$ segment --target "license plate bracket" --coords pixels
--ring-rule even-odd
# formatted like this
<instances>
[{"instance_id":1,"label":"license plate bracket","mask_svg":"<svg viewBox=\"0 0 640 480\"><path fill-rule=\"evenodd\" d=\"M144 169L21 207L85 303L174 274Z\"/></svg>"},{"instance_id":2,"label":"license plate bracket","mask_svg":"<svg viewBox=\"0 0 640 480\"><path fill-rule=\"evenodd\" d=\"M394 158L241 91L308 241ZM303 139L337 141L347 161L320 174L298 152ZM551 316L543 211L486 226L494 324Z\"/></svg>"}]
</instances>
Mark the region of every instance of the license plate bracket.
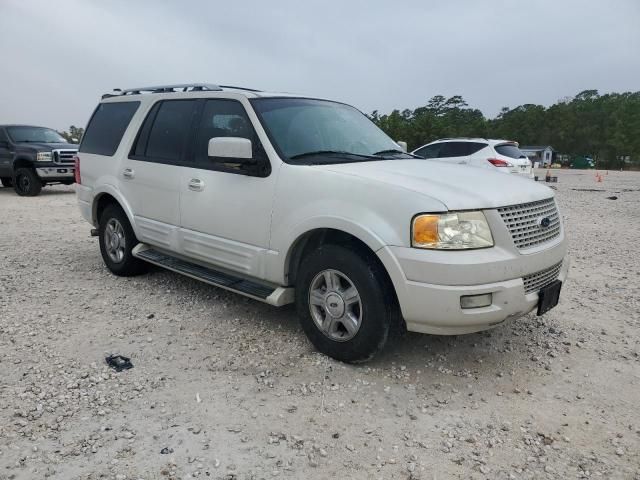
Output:
<instances>
[{"instance_id":1,"label":"license plate bracket","mask_svg":"<svg viewBox=\"0 0 640 480\"><path fill-rule=\"evenodd\" d=\"M562 283L560 280L557 280L542 288L539 292L539 300L538 304L537 315L540 316L547 312L553 308L558 305Z\"/></svg>"}]
</instances>

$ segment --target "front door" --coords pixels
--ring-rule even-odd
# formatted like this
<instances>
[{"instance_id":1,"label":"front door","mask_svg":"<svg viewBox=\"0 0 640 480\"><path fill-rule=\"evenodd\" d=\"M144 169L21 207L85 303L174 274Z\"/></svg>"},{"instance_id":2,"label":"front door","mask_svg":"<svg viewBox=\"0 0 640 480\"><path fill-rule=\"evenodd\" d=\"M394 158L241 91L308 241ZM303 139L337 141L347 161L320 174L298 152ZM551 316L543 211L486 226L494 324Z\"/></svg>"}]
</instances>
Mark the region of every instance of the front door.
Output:
<instances>
[{"instance_id":1,"label":"front door","mask_svg":"<svg viewBox=\"0 0 640 480\"><path fill-rule=\"evenodd\" d=\"M208 99L202 101L194 147L195 167L183 169L180 179L181 244L183 253L190 257L252 277L264 278L264 265L268 251L272 204L276 178L275 172L271 172L270 163L241 101L226 99ZM208 142L212 137L245 137L252 141L254 158L258 164L247 168L233 162L233 158L208 158Z\"/></svg>"},{"instance_id":2,"label":"front door","mask_svg":"<svg viewBox=\"0 0 640 480\"><path fill-rule=\"evenodd\" d=\"M0 177L12 177L12 167L11 163L13 155L10 143L9 145L9 140L4 130L5 129L0 128Z\"/></svg>"},{"instance_id":3,"label":"front door","mask_svg":"<svg viewBox=\"0 0 640 480\"><path fill-rule=\"evenodd\" d=\"M119 172L121 188L131 207L137 227L137 234L140 241L174 251L179 250L178 232L180 223L180 184L181 172L190 163L189 146L197 100L166 100L157 102L147 115L130 154L122 164L122 171Z\"/></svg>"}]
</instances>

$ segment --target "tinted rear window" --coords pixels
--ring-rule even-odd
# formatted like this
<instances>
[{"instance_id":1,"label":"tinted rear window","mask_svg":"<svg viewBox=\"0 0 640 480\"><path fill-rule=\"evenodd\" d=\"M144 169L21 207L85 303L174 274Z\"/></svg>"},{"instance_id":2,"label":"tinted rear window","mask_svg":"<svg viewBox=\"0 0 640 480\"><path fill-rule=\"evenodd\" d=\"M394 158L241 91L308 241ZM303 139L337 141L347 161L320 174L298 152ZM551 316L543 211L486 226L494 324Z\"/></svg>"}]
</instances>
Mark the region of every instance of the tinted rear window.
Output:
<instances>
[{"instance_id":1,"label":"tinted rear window","mask_svg":"<svg viewBox=\"0 0 640 480\"><path fill-rule=\"evenodd\" d=\"M127 128L132 118L141 102L118 102L116 103L103 103L98 106L93 115L90 121L81 143L79 150L81 152L102 155L111 156L116 152L123 135Z\"/></svg>"},{"instance_id":2,"label":"tinted rear window","mask_svg":"<svg viewBox=\"0 0 640 480\"><path fill-rule=\"evenodd\" d=\"M526 156L520 151L518 147L513 144L503 144L495 146L496 152L502 155L512 158L516 159L521 158L526 158Z\"/></svg>"},{"instance_id":3,"label":"tinted rear window","mask_svg":"<svg viewBox=\"0 0 640 480\"><path fill-rule=\"evenodd\" d=\"M446 142L443 146L439 153L438 157L441 158L452 157L467 156L472 154L480 150L486 146L486 144L475 142Z\"/></svg>"}]
</instances>

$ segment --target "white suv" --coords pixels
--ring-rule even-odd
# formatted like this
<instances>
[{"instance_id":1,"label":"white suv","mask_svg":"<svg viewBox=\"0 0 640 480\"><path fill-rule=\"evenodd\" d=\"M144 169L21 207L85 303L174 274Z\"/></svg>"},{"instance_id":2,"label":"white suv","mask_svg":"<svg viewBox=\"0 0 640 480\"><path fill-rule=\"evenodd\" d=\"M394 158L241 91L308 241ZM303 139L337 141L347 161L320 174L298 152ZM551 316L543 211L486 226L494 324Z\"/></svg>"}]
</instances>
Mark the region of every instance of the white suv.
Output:
<instances>
[{"instance_id":1,"label":"white suv","mask_svg":"<svg viewBox=\"0 0 640 480\"><path fill-rule=\"evenodd\" d=\"M411 152L422 158L451 163L466 164L472 166L492 169L496 169L501 172L516 174L529 178L534 178L531 161L519 149L519 144L513 141L477 138L447 138L434 141Z\"/></svg>"},{"instance_id":2,"label":"white suv","mask_svg":"<svg viewBox=\"0 0 640 480\"><path fill-rule=\"evenodd\" d=\"M490 328L538 309L539 315L556 305L568 270L565 235L552 190L515 176L506 181L500 173L418 159L406 153L359 111L343 103L229 87L200 84L130 89L104 96L90 120L77 158L77 195L82 216L96 228L104 264L116 275L140 274L148 262L278 307L295 301L303 330L319 351L343 361L364 361L384 346L392 327L433 334L462 334Z\"/></svg>"}]
</instances>

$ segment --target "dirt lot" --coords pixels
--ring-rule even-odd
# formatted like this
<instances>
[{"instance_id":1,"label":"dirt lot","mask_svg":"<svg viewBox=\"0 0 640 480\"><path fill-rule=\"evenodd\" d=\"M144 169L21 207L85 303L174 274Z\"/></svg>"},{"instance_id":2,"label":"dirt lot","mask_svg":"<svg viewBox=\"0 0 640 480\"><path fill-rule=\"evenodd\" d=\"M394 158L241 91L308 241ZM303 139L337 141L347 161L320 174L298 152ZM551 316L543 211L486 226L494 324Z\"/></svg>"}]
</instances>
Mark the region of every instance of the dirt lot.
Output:
<instances>
[{"instance_id":1,"label":"dirt lot","mask_svg":"<svg viewBox=\"0 0 640 480\"><path fill-rule=\"evenodd\" d=\"M489 332L457 337L440 337L409 334L391 343L383 354L365 366L346 366L315 353L299 328L292 308L276 309L159 269L136 279L115 278L102 264L97 244L77 210L72 187L46 188L38 198L19 198L10 190L0 188L0 479L128 479L185 478L244 479L278 478L429 479L579 478L640 479L640 202L640 173L611 173L596 184L593 172L558 172L557 193L571 243L572 266L560 305L542 318L530 315ZM118 374L105 367L104 358L111 351L131 356L135 368Z\"/></svg>"}]
</instances>

